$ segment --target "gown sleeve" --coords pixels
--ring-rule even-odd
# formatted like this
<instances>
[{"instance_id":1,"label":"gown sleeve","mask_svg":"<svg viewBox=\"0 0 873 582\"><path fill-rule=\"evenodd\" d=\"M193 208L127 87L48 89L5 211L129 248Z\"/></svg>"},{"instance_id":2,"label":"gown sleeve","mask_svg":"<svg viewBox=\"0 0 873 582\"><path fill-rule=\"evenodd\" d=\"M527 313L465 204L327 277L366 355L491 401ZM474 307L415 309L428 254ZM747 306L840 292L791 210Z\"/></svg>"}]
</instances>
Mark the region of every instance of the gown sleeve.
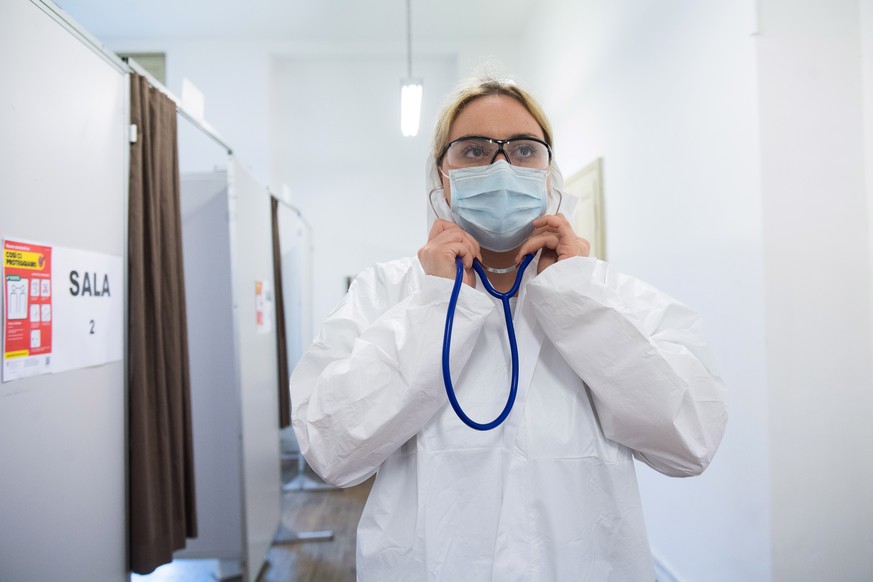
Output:
<instances>
[{"instance_id":1,"label":"gown sleeve","mask_svg":"<svg viewBox=\"0 0 873 582\"><path fill-rule=\"evenodd\" d=\"M635 457L662 473L672 476L689 476L699 474L708 466L720 443L727 420L724 384L714 370L711 354L703 337L700 317L687 307L639 280L612 271L606 263L593 258L578 257L558 262L547 268L528 285L531 304L546 335L569 365L589 388L602 429L606 437L633 450Z\"/></svg>"},{"instance_id":2,"label":"gown sleeve","mask_svg":"<svg viewBox=\"0 0 873 582\"><path fill-rule=\"evenodd\" d=\"M384 460L418 432L447 401L441 371L443 329L453 281L423 274L419 263L410 260L408 265L395 262L370 268L356 278L342 304L325 322L320 333L295 368L290 381L293 427L303 454L310 466L327 482L342 487L358 484L373 474ZM455 313L451 349L452 375L460 374L488 314L495 306L482 293L463 284Z\"/></svg>"}]
</instances>

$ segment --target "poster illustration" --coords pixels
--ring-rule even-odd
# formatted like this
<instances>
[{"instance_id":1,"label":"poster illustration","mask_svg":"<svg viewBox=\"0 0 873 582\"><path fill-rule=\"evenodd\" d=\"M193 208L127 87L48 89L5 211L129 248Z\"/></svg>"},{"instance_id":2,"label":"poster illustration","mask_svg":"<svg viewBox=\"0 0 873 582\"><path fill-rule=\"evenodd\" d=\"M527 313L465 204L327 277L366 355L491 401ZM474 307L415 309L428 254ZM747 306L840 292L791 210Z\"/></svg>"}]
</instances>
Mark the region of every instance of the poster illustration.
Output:
<instances>
[{"instance_id":1,"label":"poster illustration","mask_svg":"<svg viewBox=\"0 0 873 582\"><path fill-rule=\"evenodd\" d=\"M14 379L49 373L51 368L53 328L52 247L5 239L3 247L3 282L4 286L3 349L2 381L6 382Z\"/></svg>"}]
</instances>

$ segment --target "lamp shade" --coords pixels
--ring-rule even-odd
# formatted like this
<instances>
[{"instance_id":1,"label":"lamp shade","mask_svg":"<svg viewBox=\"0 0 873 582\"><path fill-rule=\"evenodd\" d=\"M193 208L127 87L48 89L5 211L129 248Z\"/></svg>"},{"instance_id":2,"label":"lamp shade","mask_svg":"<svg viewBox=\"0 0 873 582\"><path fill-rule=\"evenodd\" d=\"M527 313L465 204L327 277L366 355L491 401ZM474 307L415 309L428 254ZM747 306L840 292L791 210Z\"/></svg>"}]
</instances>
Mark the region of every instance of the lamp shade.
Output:
<instances>
[{"instance_id":1,"label":"lamp shade","mask_svg":"<svg viewBox=\"0 0 873 582\"><path fill-rule=\"evenodd\" d=\"M405 79L402 84L401 91L401 130L403 135L409 137L417 135L419 129L420 121L421 104L423 87L420 79Z\"/></svg>"}]
</instances>

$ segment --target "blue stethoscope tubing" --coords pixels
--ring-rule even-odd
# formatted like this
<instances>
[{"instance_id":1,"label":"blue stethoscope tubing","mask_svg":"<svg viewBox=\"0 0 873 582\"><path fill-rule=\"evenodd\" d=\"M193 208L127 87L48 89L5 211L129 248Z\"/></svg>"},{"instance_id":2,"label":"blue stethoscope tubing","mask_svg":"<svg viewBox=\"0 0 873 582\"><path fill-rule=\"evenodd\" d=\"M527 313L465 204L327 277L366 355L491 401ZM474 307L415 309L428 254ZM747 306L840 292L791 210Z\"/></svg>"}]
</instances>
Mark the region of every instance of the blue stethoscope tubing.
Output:
<instances>
[{"instance_id":1,"label":"blue stethoscope tubing","mask_svg":"<svg viewBox=\"0 0 873 582\"><path fill-rule=\"evenodd\" d=\"M519 369L517 344L509 300L518 292L524 271L533 259L534 254L527 254L519 265L515 281L511 289L505 293L497 292L490 283L484 270L478 260L473 259L473 267L479 276L486 290L493 296L501 300L503 307L511 354L511 379L510 390L505 407L495 420L487 423L477 423L466 415L457 400L451 379L450 368L450 348L453 322L456 306L464 276L464 267L461 257L456 258L456 276L448 307L443 342L443 355L442 368L445 387L450 404L460 419L471 428L482 431L490 430L500 425L508 416L514 404L517 392Z\"/></svg>"}]
</instances>

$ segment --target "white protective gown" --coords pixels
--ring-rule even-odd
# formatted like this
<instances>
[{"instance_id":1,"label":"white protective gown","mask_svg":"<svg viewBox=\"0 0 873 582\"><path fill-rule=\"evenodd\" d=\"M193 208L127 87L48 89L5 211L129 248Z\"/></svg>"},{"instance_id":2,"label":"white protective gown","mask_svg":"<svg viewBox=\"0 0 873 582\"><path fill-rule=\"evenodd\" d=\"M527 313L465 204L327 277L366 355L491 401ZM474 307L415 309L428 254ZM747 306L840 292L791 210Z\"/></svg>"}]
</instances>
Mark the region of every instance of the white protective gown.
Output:
<instances>
[{"instance_id":1,"label":"white protective gown","mask_svg":"<svg viewBox=\"0 0 873 582\"><path fill-rule=\"evenodd\" d=\"M376 265L361 274L294 371L291 381L293 425L306 460L326 481L344 487L377 475L358 528L357 574L360 581L652 581L654 576L633 463L634 457L669 476L695 476L707 466L719 445L726 421L724 388L713 367L697 316L685 306L636 279L614 272L606 262L581 256L556 263L537 276L535 261L528 269L513 313L521 358L517 401L505 424L485 433L466 427L449 407L441 374L442 335L452 281L425 274L416 258ZM489 422L503 409L509 389L510 358L501 304L482 289L463 285L457 307L451 350L452 374L459 401L467 414L478 422Z\"/></svg>"}]
</instances>

